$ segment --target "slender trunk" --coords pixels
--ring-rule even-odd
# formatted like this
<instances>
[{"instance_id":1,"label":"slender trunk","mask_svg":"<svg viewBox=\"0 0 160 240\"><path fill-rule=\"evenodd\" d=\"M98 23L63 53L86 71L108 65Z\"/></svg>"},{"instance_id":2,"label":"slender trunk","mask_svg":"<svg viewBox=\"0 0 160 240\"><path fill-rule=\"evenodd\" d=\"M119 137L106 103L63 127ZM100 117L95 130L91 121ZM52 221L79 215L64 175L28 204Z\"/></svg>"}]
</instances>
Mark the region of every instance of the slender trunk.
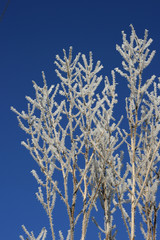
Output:
<instances>
[{"instance_id":1,"label":"slender trunk","mask_svg":"<svg viewBox=\"0 0 160 240\"><path fill-rule=\"evenodd\" d=\"M87 223L87 213L86 204L87 190L87 184L86 180L87 182L86 176L85 174L84 179L84 185L85 191L84 189L84 194L83 199L84 197L83 204L83 209L84 211L83 216L82 229L82 233L81 240L84 240L86 235L86 231L87 225L86 227Z\"/></svg>"},{"instance_id":2,"label":"slender trunk","mask_svg":"<svg viewBox=\"0 0 160 240\"><path fill-rule=\"evenodd\" d=\"M135 238L135 152L136 136L136 127L135 125L134 132L133 134L133 129L131 129L131 140L132 156L132 160L131 158L132 164L132 188L131 205L131 240L134 240Z\"/></svg>"},{"instance_id":3,"label":"slender trunk","mask_svg":"<svg viewBox=\"0 0 160 240\"><path fill-rule=\"evenodd\" d=\"M136 208L135 197L136 173L135 161L136 153L136 142L137 132L138 120L138 116L139 102L140 95L141 81L141 72L139 76L138 92L136 101L135 106L135 121L134 126L131 126L130 124L131 134L131 145L132 157L131 161L132 167L132 188L131 205L131 240L134 240L135 238L135 212Z\"/></svg>"},{"instance_id":4,"label":"slender trunk","mask_svg":"<svg viewBox=\"0 0 160 240\"><path fill-rule=\"evenodd\" d=\"M135 232L135 165L136 164L132 163L132 171L133 177L132 175L133 181L132 191L131 206L131 240L134 240Z\"/></svg>"},{"instance_id":5,"label":"slender trunk","mask_svg":"<svg viewBox=\"0 0 160 240\"><path fill-rule=\"evenodd\" d=\"M87 225L87 211L86 207L87 195L88 189L87 180L87 176L85 173L84 178L84 186L83 201L83 216L82 229L82 233L81 240L84 240L86 235ZM89 149L87 142L87 139L85 142L86 151L85 152L85 167L86 167L88 163ZM87 121L87 125L88 127L88 123Z\"/></svg>"},{"instance_id":6,"label":"slender trunk","mask_svg":"<svg viewBox=\"0 0 160 240\"><path fill-rule=\"evenodd\" d=\"M52 240L55 240L55 236L53 227L52 214L49 201L50 201L50 194L48 184L49 186L49 180L47 176L46 183L46 188L47 202L48 215L49 219L50 226L52 235Z\"/></svg>"},{"instance_id":7,"label":"slender trunk","mask_svg":"<svg viewBox=\"0 0 160 240\"><path fill-rule=\"evenodd\" d=\"M152 240L151 227L151 223L149 219L147 219L147 240Z\"/></svg>"},{"instance_id":8,"label":"slender trunk","mask_svg":"<svg viewBox=\"0 0 160 240\"><path fill-rule=\"evenodd\" d=\"M106 233L105 240L111 240L111 233L110 228L110 224L108 220L108 218L107 220L105 216L106 225L105 223L106 227Z\"/></svg>"},{"instance_id":9,"label":"slender trunk","mask_svg":"<svg viewBox=\"0 0 160 240\"><path fill-rule=\"evenodd\" d=\"M106 231L105 236L105 240L111 240L111 228L110 224L111 220L110 217L111 219L110 206L110 199L107 199L107 197L105 193L104 200L104 206L105 222L105 233ZM106 190L105 191L106 193Z\"/></svg>"},{"instance_id":10,"label":"slender trunk","mask_svg":"<svg viewBox=\"0 0 160 240\"><path fill-rule=\"evenodd\" d=\"M86 217L87 213L85 211L83 218L82 229L82 233L81 240L85 240L86 232L86 226L87 222L86 224L87 220L87 215Z\"/></svg>"},{"instance_id":11,"label":"slender trunk","mask_svg":"<svg viewBox=\"0 0 160 240\"><path fill-rule=\"evenodd\" d=\"M156 233L157 219L157 209L158 208L154 207L154 218L153 231L153 240L156 240Z\"/></svg>"},{"instance_id":12,"label":"slender trunk","mask_svg":"<svg viewBox=\"0 0 160 240\"><path fill-rule=\"evenodd\" d=\"M75 163L73 166L73 195L72 200L71 215L71 221L70 225L71 233L71 240L74 240L74 225L75 227L74 218L75 207L76 201L76 196L77 194L75 193L76 187L76 183L75 168Z\"/></svg>"},{"instance_id":13,"label":"slender trunk","mask_svg":"<svg viewBox=\"0 0 160 240\"><path fill-rule=\"evenodd\" d=\"M74 157L73 162L73 170L72 175L73 187L72 204L72 205L69 211L70 211L69 217L70 219L70 226L71 236L71 240L74 240L74 229L75 225L74 220L74 216L76 201L76 195L75 191L76 187L76 176L75 163L76 159ZM73 102L72 104L71 99L73 99L73 96L71 90L71 81L72 79L70 71L69 66L68 67L67 75L69 82L69 91L70 101L69 112L68 118L69 116L70 133L70 138L72 146L72 150L74 154L75 150L74 145L73 128L73 116L72 118Z\"/></svg>"},{"instance_id":14,"label":"slender trunk","mask_svg":"<svg viewBox=\"0 0 160 240\"><path fill-rule=\"evenodd\" d=\"M73 240L74 240L74 225L72 221L70 224L70 239Z\"/></svg>"},{"instance_id":15,"label":"slender trunk","mask_svg":"<svg viewBox=\"0 0 160 240\"><path fill-rule=\"evenodd\" d=\"M68 193L67 188L67 181L64 177L64 183L65 197L65 201L67 209L69 219L70 225L70 230L71 240L74 240L74 219L72 217L72 210L69 205Z\"/></svg>"}]
</instances>

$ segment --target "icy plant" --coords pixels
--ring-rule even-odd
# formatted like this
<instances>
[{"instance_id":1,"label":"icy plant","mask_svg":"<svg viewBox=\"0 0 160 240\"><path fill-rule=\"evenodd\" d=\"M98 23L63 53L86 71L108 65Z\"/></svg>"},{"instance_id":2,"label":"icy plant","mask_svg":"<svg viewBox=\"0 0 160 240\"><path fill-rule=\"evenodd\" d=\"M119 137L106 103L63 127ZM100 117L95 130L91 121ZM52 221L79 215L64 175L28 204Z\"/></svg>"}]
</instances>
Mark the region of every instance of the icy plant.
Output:
<instances>
[{"instance_id":1,"label":"icy plant","mask_svg":"<svg viewBox=\"0 0 160 240\"><path fill-rule=\"evenodd\" d=\"M30 234L25 227L24 224L22 227L28 238L26 239L31 240L45 240L46 238L46 236L47 232L45 228L43 228L37 238L36 239L32 231ZM20 238L21 240L25 240L23 236L20 236Z\"/></svg>"},{"instance_id":2,"label":"icy plant","mask_svg":"<svg viewBox=\"0 0 160 240\"><path fill-rule=\"evenodd\" d=\"M12 106L12 110L18 115L19 126L30 136L27 140L22 142L38 165L43 174L39 174L33 169L32 173L39 185L36 195L48 215L52 237L52 239L64 239L63 234L59 230L59 236L55 236L54 226L55 222L54 217L56 194L62 200L66 208L70 228L66 240L79 239L83 240L87 238L87 230L93 207L98 211L101 206L104 213L104 227L99 225L98 220L92 215L92 219L98 231L99 239L111 240L115 240L118 235L118 228L114 219L119 208L130 240L135 240L135 226L140 228L145 240L156 240L157 213L160 207L156 199L159 183L159 151L160 143L159 139L160 121L160 97L157 92L160 85L156 83L154 74L149 80L142 79L143 71L150 63L155 54L154 50L149 56L149 47L152 41L151 39L147 40L148 34L147 29L143 40L138 38L132 25L130 41L127 40L126 34L122 31L123 39L123 45L116 47L123 59L123 70L114 69L127 79L130 95L126 100L126 106L127 118L129 127L125 129L120 128L123 117L118 120L113 119L114 107L117 102L115 72L112 70L112 82L106 77L102 77L99 73L103 67L99 61L94 65L91 51L88 58L83 54L78 54L73 60L72 53L72 48L70 48L68 56L65 50L63 59L57 54L55 63L57 67L56 72L61 84L48 88L44 73L42 71L43 87L38 86L34 81L33 85L35 90L35 100L27 96L28 106L28 112L19 112ZM23 225L24 230L29 240L46 240L46 231L44 227L36 239L33 232L29 233ZM75 232L78 222L81 222L81 236L75 236ZM140 226L136 221L135 214L138 208L141 218ZM127 153L123 154L125 143L127 147ZM122 162L126 165L122 175Z\"/></svg>"},{"instance_id":3,"label":"icy plant","mask_svg":"<svg viewBox=\"0 0 160 240\"><path fill-rule=\"evenodd\" d=\"M123 39L123 43L121 47L117 45L117 49L124 60L122 62L123 70L116 69L121 75L127 79L130 92L130 96L126 100L126 109L129 128L129 132L127 133L128 137L126 141L129 155L129 163L127 166L128 172L130 172L131 179L126 179L128 186L128 195L131 206L131 217L127 214L123 214L128 233L131 240L135 240L135 212L138 205L143 221L147 226L146 232L141 223L141 229L144 235L144 238L149 240L156 239L156 222L157 212L159 208L156 204L156 195L159 182L159 173L158 169L160 158L158 151L160 146L159 134L160 128L160 97L157 92L158 88L156 83L154 83L153 90L149 90L155 79L154 75L147 79L143 79L143 75L144 69L151 63L156 51L152 51L150 55L148 48L152 42L152 39L147 39L149 31L145 30L144 40L138 38L132 25L131 27L132 31L130 38L130 42L127 41L126 34L122 31ZM120 203L122 213L126 212L121 202Z\"/></svg>"}]
</instances>

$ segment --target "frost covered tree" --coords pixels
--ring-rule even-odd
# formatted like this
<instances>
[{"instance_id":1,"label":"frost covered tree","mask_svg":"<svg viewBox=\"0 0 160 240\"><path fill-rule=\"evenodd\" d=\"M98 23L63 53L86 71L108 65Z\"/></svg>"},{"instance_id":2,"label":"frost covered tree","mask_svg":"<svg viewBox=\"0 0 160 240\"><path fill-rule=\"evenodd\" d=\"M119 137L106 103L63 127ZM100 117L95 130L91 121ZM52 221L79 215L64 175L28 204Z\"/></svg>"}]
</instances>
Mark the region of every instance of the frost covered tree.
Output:
<instances>
[{"instance_id":1,"label":"frost covered tree","mask_svg":"<svg viewBox=\"0 0 160 240\"><path fill-rule=\"evenodd\" d=\"M160 143L159 136L160 126L159 128L160 120L160 97L157 92L159 89L160 85L155 83L154 81L156 77L154 75L147 79L143 79L143 74L144 70L151 62L155 54L153 50L149 56L149 47L153 39L147 39L148 35L148 30L145 31L144 39L139 39L136 34L132 25L132 31L130 38L130 42L127 42L126 35L123 31L123 42L122 47L117 45L117 49L124 60L122 61L123 71L116 69L121 75L127 79L130 92L130 96L126 100L126 109L129 128L129 132L124 132L126 137L127 134L129 139L125 141L127 145L129 155L129 159L127 167L128 175L126 182L129 189L128 194L131 206L131 215L126 214L126 212L121 202L122 212L124 216L124 220L131 240L135 240L135 215L136 209L138 206L143 221L147 226L147 230L143 229L143 224L141 224L141 229L145 239L151 240L152 239L156 239L156 222L157 212L159 208L156 204L156 195L159 182L159 173L158 168L160 159L159 152ZM154 90L149 90L152 84Z\"/></svg>"},{"instance_id":2,"label":"frost covered tree","mask_svg":"<svg viewBox=\"0 0 160 240\"><path fill-rule=\"evenodd\" d=\"M19 126L26 132L29 138L21 144L27 148L41 170L39 174L34 170L31 171L39 186L36 195L48 215L49 222L52 236L52 240L59 239L64 239L62 231L59 231L59 236L55 236L54 225L54 208L57 195L63 201L68 215L69 227L66 240L81 239L87 239L87 228L91 218L97 228L99 239L112 240L118 239L118 229L115 218L117 211L120 211L130 240L135 240L135 227L140 228L145 240L156 240L157 216L160 205L157 200L160 173L159 168L160 157L159 152L160 143L159 139L160 123L160 97L158 93L160 87L154 75L148 79L143 78L143 71L150 63L156 51L152 51L149 56L149 49L152 39L147 40L149 32L145 31L144 39L139 39L131 24L131 34L129 42L124 32L122 32L123 44L116 47L123 59L122 63L123 69L116 68L111 72L112 82L106 77L102 77L99 73L103 67L99 61L94 65L91 51L88 58L83 54L79 54L73 59L71 47L68 56L65 49L63 59L57 54L55 63L57 76L61 83L48 89L44 73L42 71L43 87L38 86L34 81L33 85L35 90L35 100L27 95L28 107L28 112L19 112L12 107L13 111L18 115ZM123 120L123 116L117 121L114 117L114 107L117 102L115 71L127 79L130 95L126 99L126 108L127 118ZM29 240L46 240L47 232L44 227L37 238L23 226L23 229ZM97 212L101 207L104 214L100 217L104 220L103 227L98 223L99 219L92 215L93 207ZM81 226L81 236L75 236L75 229L80 222ZM128 121L128 127L121 129L121 121ZM136 213L137 209L141 218L141 222L136 222ZM104 88L100 93L98 87ZM25 238L20 235L21 240Z\"/></svg>"}]
</instances>

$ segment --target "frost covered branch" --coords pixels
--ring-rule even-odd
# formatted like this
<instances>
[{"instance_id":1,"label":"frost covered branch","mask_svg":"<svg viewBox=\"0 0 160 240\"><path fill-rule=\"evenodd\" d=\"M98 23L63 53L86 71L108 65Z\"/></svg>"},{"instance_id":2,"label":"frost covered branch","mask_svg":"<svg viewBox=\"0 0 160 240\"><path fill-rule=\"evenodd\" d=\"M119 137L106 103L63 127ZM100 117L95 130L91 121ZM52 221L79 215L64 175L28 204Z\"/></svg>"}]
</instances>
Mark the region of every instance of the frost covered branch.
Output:
<instances>
[{"instance_id":1,"label":"frost covered branch","mask_svg":"<svg viewBox=\"0 0 160 240\"><path fill-rule=\"evenodd\" d=\"M97 211L102 210L104 215L103 227L101 227L97 218L92 216L93 221L97 227L99 238L103 235L105 240L116 240L118 229L115 216L119 207L130 240L135 240L135 226L140 228L146 240L156 240L157 216L160 206L156 200L160 178L159 166L160 162L159 150L160 144L159 140L160 134L160 83L157 84L155 74L145 80L144 71L149 65L155 55L155 51L150 52L149 47L153 40L148 38L148 31L145 29L144 38L140 40L131 24L131 33L130 40L127 40L127 35L122 31L123 42L121 46L117 45L116 48L123 59L122 64L122 70L118 68L111 72L111 79L101 76L100 72L103 67L100 61L94 64L91 51L88 57L80 53L73 57L71 46L68 53L63 49L63 58L57 55L55 60L57 78L59 79L59 84L48 87L44 72L42 72L43 84L42 88L33 81L33 86L35 90L35 99L27 96L28 106L27 112L19 112L15 108L11 108L17 115L19 125L28 136L27 141L22 141L22 145L28 150L40 169L39 173L35 170L31 171L38 184L37 198L42 205L49 219L52 240L59 238L64 239L61 229L57 237L54 228L56 222L54 218L55 202L61 199L68 215L69 229L65 240L86 239L88 226L91 218L93 208ZM130 95L126 99L126 119L122 115L119 120L115 119L114 109L119 100L116 91L115 71L127 79ZM45 240L47 231L43 228L37 238L23 226L24 231L30 240ZM135 213L138 208L142 222L137 226ZM75 236L75 230L81 225L81 236ZM121 129L121 121L125 121L126 129Z\"/></svg>"}]
</instances>

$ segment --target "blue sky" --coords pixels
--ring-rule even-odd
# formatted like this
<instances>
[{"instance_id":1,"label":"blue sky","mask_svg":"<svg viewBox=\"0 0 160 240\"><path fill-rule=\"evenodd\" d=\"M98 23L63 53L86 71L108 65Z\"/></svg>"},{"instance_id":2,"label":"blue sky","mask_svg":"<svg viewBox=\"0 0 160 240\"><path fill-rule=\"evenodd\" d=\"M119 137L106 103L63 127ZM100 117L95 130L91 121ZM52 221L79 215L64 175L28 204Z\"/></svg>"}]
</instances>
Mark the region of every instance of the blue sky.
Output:
<instances>
[{"instance_id":1,"label":"blue sky","mask_svg":"<svg viewBox=\"0 0 160 240\"><path fill-rule=\"evenodd\" d=\"M41 71L44 70L47 78L48 85L57 83L54 62L56 53L62 55L62 48L68 49L71 45L75 54L79 51L86 54L93 50L94 63L100 59L104 67L103 73L110 77L111 70L118 66L121 67L121 58L115 48L116 43L121 44L121 31L125 30L126 33L130 34L130 29L129 24L133 24L139 36L143 36L145 27L149 30L149 35L154 41L152 45L152 49L156 49L157 53L149 69L148 73L160 76L159 66L160 52L160 16L159 12L160 6L160 1L135 0L133 1L83 0L79 1L73 0L69 1L61 0L57 1L51 0L29 0L25 1L19 0L11 1L0 24L0 109L1 113L0 122L0 162L1 166L0 177L0 239L7 240L15 240L19 238L19 234L22 234L21 225L25 224L28 230L34 230L36 234L43 226L48 226L48 220L40 204L38 203L34 193L37 189L37 185L35 180L30 173L32 169L37 167L26 149L19 144L27 137L18 126L16 117L14 113L9 110L11 105L22 111L26 106L25 95L34 96L34 91L32 85L32 79L41 85L42 84ZM123 115L124 100L127 93L126 82L116 75L117 82L120 84L117 87L119 98L119 107L117 108L117 116ZM66 225L61 208L62 201L58 206L59 212L55 214L56 223L55 228L57 234L60 225ZM88 229L87 239L98 239L94 231ZM3 11L7 0L0 0L0 15ZM122 239L122 232L116 240Z\"/></svg>"}]
</instances>

